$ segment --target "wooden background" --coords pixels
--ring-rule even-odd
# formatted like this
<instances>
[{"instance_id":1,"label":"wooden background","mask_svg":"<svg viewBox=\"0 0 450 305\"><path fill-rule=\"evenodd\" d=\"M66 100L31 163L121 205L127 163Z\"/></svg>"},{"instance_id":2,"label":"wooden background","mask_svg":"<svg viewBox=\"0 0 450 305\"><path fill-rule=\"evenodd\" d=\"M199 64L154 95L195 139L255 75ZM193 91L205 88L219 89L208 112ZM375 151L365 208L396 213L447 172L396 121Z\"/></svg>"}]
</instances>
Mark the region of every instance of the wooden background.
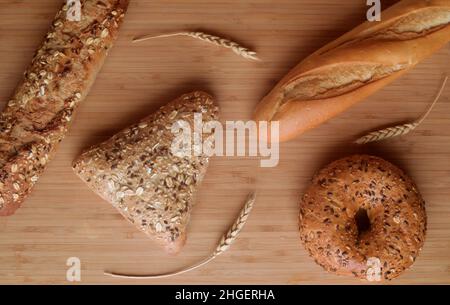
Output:
<instances>
[{"instance_id":1,"label":"wooden background","mask_svg":"<svg viewBox=\"0 0 450 305\"><path fill-rule=\"evenodd\" d=\"M71 131L30 197L14 216L0 219L0 283L66 283L66 259L79 256L82 264L82 283L170 283L254 284L361 283L357 280L327 274L309 258L299 241L297 229L298 200L314 172L334 159L359 152L379 155L402 167L415 179L427 202L429 231L423 253L411 269L391 284L420 283L450 283L450 85L431 115L417 131L406 137L364 147L349 145L356 136L377 127L416 118L426 109L439 87L444 74L449 72L450 45L443 49L400 80L344 114L293 142L282 145L279 167L262 170L255 158L214 158L198 197L189 230L189 238L183 253L177 257L167 257L141 233L122 219L110 205L97 197L71 172L71 162L84 148L103 140L179 95L195 89L206 90L215 95L221 107L223 120L249 119L255 105L288 70L309 54L365 20L365 0L132 0L121 35L88 98L82 105ZM62 0L0 0L0 99L3 105L9 98L47 29ZM131 281L112 279L102 275L104 269L131 272L166 272L194 263L210 253L221 235L234 219L248 192L254 189L261 191L255 209L236 244L224 255L200 270L171 279L155 281ZM132 36L144 34L157 34L188 29L199 29L233 38L255 49L264 61L256 63L239 58L231 52L188 38L171 38L131 44ZM383 0L383 8L396 2Z\"/></svg>"}]
</instances>

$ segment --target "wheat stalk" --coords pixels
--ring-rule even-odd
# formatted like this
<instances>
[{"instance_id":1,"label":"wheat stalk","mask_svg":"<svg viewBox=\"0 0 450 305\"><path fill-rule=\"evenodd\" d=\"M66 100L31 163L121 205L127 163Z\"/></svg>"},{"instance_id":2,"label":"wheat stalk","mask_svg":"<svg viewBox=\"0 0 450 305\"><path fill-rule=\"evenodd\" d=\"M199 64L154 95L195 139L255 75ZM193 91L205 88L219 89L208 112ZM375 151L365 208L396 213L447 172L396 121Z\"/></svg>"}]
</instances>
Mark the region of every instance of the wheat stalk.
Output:
<instances>
[{"instance_id":1,"label":"wheat stalk","mask_svg":"<svg viewBox=\"0 0 450 305\"><path fill-rule=\"evenodd\" d=\"M426 119L441 96L448 80L448 76L446 76L441 87L439 92L431 105L425 113L417 120L413 122L408 123L394 126L379 130L374 131L356 140L355 143L360 145L365 144L372 142L380 141L388 139L399 136L406 135L414 130Z\"/></svg>"},{"instance_id":2,"label":"wheat stalk","mask_svg":"<svg viewBox=\"0 0 450 305\"><path fill-rule=\"evenodd\" d=\"M259 59L257 56L256 52L250 50L244 47L233 41L216 36L202 32L191 32L187 31L185 32L181 32L159 35L155 36L147 35L139 37L134 38L133 41L135 43L145 41L150 39L163 38L178 36L187 36L201 40L218 46L230 49L236 54L245 58L258 61Z\"/></svg>"},{"instance_id":3,"label":"wheat stalk","mask_svg":"<svg viewBox=\"0 0 450 305\"><path fill-rule=\"evenodd\" d=\"M122 274L111 272L104 272L105 275L111 276L117 278L140 279L158 279L170 277L186 273L201 267L212 261L220 255L227 251L237 238L238 235L243 228L247 220L254 205L256 198L256 193L251 193L248 197L246 202L240 213L237 218L233 224L229 229L223 236L219 242L214 252L208 257L202 261L190 267L177 271L163 274L147 275L130 275Z\"/></svg>"}]
</instances>

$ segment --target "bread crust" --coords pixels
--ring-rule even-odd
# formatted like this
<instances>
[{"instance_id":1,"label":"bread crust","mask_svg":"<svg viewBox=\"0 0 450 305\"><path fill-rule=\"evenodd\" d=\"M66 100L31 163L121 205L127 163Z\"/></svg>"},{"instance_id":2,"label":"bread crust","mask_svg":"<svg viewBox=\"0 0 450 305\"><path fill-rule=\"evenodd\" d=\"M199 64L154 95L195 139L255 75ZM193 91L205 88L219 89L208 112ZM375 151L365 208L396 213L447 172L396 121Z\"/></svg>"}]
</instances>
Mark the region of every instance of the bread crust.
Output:
<instances>
[{"instance_id":1,"label":"bread crust","mask_svg":"<svg viewBox=\"0 0 450 305\"><path fill-rule=\"evenodd\" d=\"M174 254L179 253L186 240L186 231L194 201L195 191L202 181L207 169L209 162L208 156L202 153L197 156L191 155L183 157L174 155L171 148L175 138L171 128L177 121L182 120L189 123L190 128L194 132L194 113L201 113L203 121L207 122L218 119L218 109L210 95L203 92L191 92L162 107L155 113L149 116L138 123L120 132L105 142L91 148L74 161L73 166L76 173L93 191L110 203L130 222L164 248L167 253ZM203 140L207 139L208 134L203 134Z\"/></svg>"},{"instance_id":2,"label":"bread crust","mask_svg":"<svg viewBox=\"0 0 450 305\"><path fill-rule=\"evenodd\" d=\"M44 41L35 54L21 81L0 116L0 216L9 216L17 210L33 188L55 151L58 143L63 139L67 132L78 104L86 97L104 60L116 37L128 6L128 0L81 0L81 21L71 21L66 18L68 8L65 4L57 14Z\"/></svg>"},{"instance_id":3,"label":"bread crust","mask_svg":"<svg viewBox=\"0 0 450 305\"><path fill-rule=\"evenodd\" d=\"M424 201L412 179L394 165L378 157L363 155L355 155L334 162L322 169L313 179L311 184L307 189L300 203L299 227L301 240L309 254L327 271L341 275L354 276L363 280L376 281L390 280L398 276L413 264L424 244L427 224L427 220ZM363 230L357 226L356 214L361 210L365 211L371 226Z\"/></svg>"},{"instance_id":4,"label":"bread crust","mask_svg":"<svg viewBox=\"0 0 450 305\"><path fill-rule=\"evenodd\" d=\"M382 22L365 22L335 41L325 46L304 60L286 75L268 95L256 107L254 118L258 121L280 121L280 141L288 141L336 116L389 84L410 70L423 60L450 42L450 0L404 0L382 12Z\"/></svg>"}]
</instances>

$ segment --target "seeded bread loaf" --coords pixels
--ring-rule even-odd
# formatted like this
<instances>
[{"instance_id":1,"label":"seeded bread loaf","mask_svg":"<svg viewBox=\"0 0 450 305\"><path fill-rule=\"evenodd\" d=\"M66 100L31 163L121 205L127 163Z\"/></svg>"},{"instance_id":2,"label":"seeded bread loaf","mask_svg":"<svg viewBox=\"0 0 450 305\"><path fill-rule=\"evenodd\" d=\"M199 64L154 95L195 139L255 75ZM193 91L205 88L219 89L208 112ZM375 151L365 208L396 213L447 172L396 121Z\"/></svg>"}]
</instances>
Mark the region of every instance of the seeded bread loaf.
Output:
<instances>
[{"instance_id":1,"label":"seeded bread loaf","mask_svg":"<svg viewBox=\"0 0 450 305\"><path fill-rule=\"evenodd\" d=\"M254 118L258 121L280 121L280 141L291 140L308 130L314 128L378 91L414 67L420 62L450 42L450 0L404 0L382 12L380 22L366 22L308 57L283 78L280 82L261 102L256 109Z\"/></svg>"},{"instance_id":2,"label":"seeded bread loaf","mask_svg":"<svg viewBox=\"0 0 450 305\"><path fill-rule=\"evenodd\" d=\"M66 4L57 14L44 42L37 51L21 82L0 116L0 217L13 214L31 191L55 151L57 145L63 138L67 132L75 110L80 102L85 98L103 62L117 35L128 5L128 0L81 0L81 21L71 21L67 16L68 8Z\"/></svg>"},{"instance_id":3,"label":"seeded bread loaf","mask_svg":"<svg viewBox=\"0 0 450 305\"><path fill-rule=\"evenodd\" d=\"M218 119L218 109L209 95L201 92L194 92L183 96L168 104L140 122L120 132L107 141L88 150L75 160L73 166L76 173L92 190L115 207L124 217L158 243L169 253L176 253L180 251L186 240L186 230L194 200L194 192L204 177L208 164L208 157L195 146L191 146L199 153L194 155L188 146L182 148L183 155L173 154L172 145L178 137L172 132L172 126L185 126L190 126L192 133L194 129L194 113L202 114L203 123ZM204 134L203 139L209 141L213 139ZM192 137L186 139L191 144Z\"/></svg>"}]
</instances>

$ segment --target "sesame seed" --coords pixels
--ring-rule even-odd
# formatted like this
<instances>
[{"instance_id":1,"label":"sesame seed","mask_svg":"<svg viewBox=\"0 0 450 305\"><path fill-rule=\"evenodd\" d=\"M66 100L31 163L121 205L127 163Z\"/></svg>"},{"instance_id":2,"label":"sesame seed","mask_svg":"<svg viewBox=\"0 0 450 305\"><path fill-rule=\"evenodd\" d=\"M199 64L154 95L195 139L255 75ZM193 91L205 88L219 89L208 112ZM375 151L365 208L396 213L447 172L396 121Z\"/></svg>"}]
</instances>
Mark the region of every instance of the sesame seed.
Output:
<instances>
[{"instance_id":1,"label":"sesame seed","mask_svg":"<svg viewBox=\"0 0 450 305\"><path fill-rule=\"evenodd\" d=\"M101 38L106 38L109 34L109 30L105 28L101 33Z\"/></svg>"},{"instance_id":2,"label":"sesame seed","mask_svg":"<svg viewBox=\"0 0 450 305\"><path fill-rule=\"evenodd\" d=\"M163 225L162 227L161 223L157 222L159 223L156 223L155 228L157 233L158 232L162 232Z\"/></svg>"},{"instance_id":3,"label":"sesame seed","mask_svg":"<svg viewBox=\"0 0 450 305\"><path fill-rule=\"evenodd\" d=\"M142 187L138 187L136 190L136 194L137 196L141 196L143 194L144 190Z\"/></svg>"}]
</instances>

